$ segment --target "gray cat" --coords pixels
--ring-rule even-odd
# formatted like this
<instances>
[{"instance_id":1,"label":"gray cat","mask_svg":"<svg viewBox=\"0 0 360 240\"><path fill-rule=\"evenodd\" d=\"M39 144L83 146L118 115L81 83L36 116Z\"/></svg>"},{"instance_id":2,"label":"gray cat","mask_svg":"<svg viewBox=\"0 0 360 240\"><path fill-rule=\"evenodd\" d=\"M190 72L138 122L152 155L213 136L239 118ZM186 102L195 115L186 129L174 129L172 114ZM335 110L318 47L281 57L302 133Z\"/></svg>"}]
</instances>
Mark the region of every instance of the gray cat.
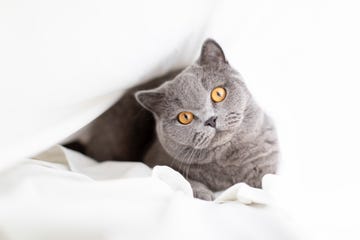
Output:
<instances>
[{"instance_id":1,"label":"gray cat","mask_svg":"<svg viewBox=\"0 0 360 240\"><path fill-rule=\"evenodd\" d=\"M223 190L238 182L244 182L254 187L261 187L261 179L266 173L276 173L278 158L278 142L274 126L269 117L261 110L252 97L238 72L231 67L227 61L221 48L214 40L209 39L204 42L199 60L185 69L173 72L163 77L157 78L128 90L116 104L96 120L92 126L90 139L85 148L85 153L99 160L114 160L137 161L142 160L151 167L158 165L167 165L182 173L191 183L195 197L207 200L213 200L213 191Z\"/></svg>"}]
</instances>

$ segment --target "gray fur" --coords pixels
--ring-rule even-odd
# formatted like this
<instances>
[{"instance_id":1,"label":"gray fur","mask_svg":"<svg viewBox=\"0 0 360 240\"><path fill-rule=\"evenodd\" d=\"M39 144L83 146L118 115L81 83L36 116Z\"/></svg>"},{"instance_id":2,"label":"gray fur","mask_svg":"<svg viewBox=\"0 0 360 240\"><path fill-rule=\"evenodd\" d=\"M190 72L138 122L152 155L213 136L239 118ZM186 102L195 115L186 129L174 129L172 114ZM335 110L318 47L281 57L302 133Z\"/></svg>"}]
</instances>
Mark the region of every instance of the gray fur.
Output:
<instances>
[{"instance_id":1,"label":"gray fur","mask_svg":"<svg viewBox=\"0 0 360 240\"><path fill-rule=\"evenodd\" d=\"M94 131L98 141L109 142L102 148L121 149L130 146L123 134L131 136L128 140L134 141L141 136L141 132L131 133L131 128L139 128L133 123L140 124L145 129L156 129L156 133L145 142L146 148L134 145L142 150L131 149L131 151L143 151L136 157L141 157L145 163L152 167L156 165L167 165L179 171L190 181L196 197L208 200L213 199L213 191L223 190L238 182L245 182L254 187L261 187L261 179L266 173L276 173L278 158L278 143L274 126L270 119L258 106L247 89L240 74L229 65L221 48L215 41L208 39L203 45L199 60L179 73L152 81L147 86L141 85L129 91L127 98L131 99L131 95L136 91L136 99L142 106L153 114L156 123L150 121L152 117L143 112L144 116L138 116L141 109L136 103L128 106L136 110L125 110L126 106L119 104L112 107L123 113L130 111L128 115L120 117L116 115L114 109L108 111L106 119L100 122L107 125L108 130L98 124ZM211 100L210 93L217 86L225 87L227 94L223 102L215 103ZM195 117L189 125L183 125L177 121L177 115L183 111L191 111ZM125 154L105 154L102 158L127 160ZM210 117L217 117L215 128L204 124ZM94 149L100 149L89 144L87 153L94 153ZM103 140L108 132L113 140ZM125 121L123 117L132 119ZM128 130L122 132L119 128Z\"/></svg>"}]
</instances>

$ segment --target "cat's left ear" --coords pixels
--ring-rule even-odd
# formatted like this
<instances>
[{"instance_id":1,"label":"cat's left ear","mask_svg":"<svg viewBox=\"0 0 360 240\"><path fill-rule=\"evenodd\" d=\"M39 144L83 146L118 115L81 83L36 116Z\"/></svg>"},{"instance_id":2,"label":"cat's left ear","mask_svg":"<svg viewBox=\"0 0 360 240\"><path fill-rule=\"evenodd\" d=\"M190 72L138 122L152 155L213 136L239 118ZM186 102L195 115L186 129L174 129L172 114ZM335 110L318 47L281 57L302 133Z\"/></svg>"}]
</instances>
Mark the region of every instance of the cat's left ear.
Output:
<instances>
[{"instance_id":1,"label":"cat's left ear","mask_svg":"<svg viewBox=\"0 0 360 240\"><path fill-rule=\"evenodd\" d=\"M142 90L135 93L135 97L138 103L141 105L146 109L152 112L157 115L162 111L165 94L163 93L161 89L157 88L158 89L146 90Z\"/></svg>"},{"instance_id":2,"label":"cat's left ear","mask_svg":"<svg viewBox=\"0 0 360 240\"><path fill-rule=\"evenodd\" d=\"M200 65L219 64L220 63L226 64L228 63L225 57L224 53L222 49L218 43L212 39L208 39L203 43L200 57L199 62Z\"/></svg>"}]
</instances>

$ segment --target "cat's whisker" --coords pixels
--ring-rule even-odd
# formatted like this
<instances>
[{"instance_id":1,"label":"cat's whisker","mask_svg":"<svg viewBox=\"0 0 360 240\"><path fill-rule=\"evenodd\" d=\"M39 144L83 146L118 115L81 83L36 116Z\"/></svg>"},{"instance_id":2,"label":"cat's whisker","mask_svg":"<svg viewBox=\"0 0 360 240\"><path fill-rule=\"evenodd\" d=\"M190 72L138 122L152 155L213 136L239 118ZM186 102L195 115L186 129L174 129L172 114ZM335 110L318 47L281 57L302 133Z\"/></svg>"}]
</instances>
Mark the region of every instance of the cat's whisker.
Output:
<instances>
[{"instance_id":1,"label":"cat's whisker","mask_svg":"<svg viewBox=\"0 0 360 240\"><path fill-rule=\"evenodd\" d=\"M174 162L176 163L175 168L176 169L178 169L178 171L181 171L182 166L181 155L185 155L186 154L186 150L185 152L183 151L179 151L181 150L181 146L178 146L176 152L178 153L173 158L171 166L171 168Z\"/></svg>"},{"instance_id":2,"label":"cat's whisker","mask_svg":"<svg viewBox=\"0 0 360 240\"><path fill-rule=\"evenodd\" d=\"M190 164L189 162L188 167L186 175L186 179L188 179L188 175L190 170L191 164L193 163L193 159L195 158L191 158L190 160ZM198 160L201 159L202 153L204 153L204 151L202 148L199 152L198 156L196 156ZM196 151L194 148L194 152Z\"/></svg>"},{"instance_id":3,"label":"cat's whisker","mask_svg":"<svg viewBox=\"0 0 360 240\"><path fill-rule=\"evenodd\" d=\"M176 154L172 159L170 166L172 169L173 167L174 162L178 162L179 158L180 155L184 153L181 151L180 150L182 146L177 146L175 150ZM177 166L174 167L177 168Z\"/></svg>"},{"instance_id":4,"label":"cat's whisker","mask_svg":"<svg viewBox=\"0 0 360 240\"><path fill-rule=\"evenodd\" d=\"M191 164L193 160L193 154L194 154L196 150L194 149L192 149L191 154L189 160L187 164L188 164L188 168L187 169L185 178L188 179L188 176L189 170L191 166Z\"/></svg>"},{"instance_id":5,"label":"cat's whisker","mask_svg":"<svg viewBox=\"0 0 360 240\"><path fill-rule=\"evenodd\" d=\"M186 150L189 148L185 148L184 151L186 152L180 151L179 151L180 149L178 150L178 154L175 156L177 156L176 159L179 160L180 164L179 168L177 169L181 172L183 172L186 168L186 164L183 169L184 161L184 159L186 159L189 153L190 152ZM182 154L185 156L181 157L180 161L178 158L178 156L179 158ZM188 136L187 139L188 142L190 140L190 136ZM182 147L178 147L180 148Z\"/></svg>"},{"instance_id":6,"label":"cat's whisker","mask_svg":"<svg viewBox=\"0 0 360 240\"><path fill-rule=\"evenodd\" d=\"M196 132L194 135L192 142L195 142L196 140L196 139L200 133L201 132Z\"/></svg>"},{"instance_id":7,"label":"cat's whisker","mask_svg":"<svg viewBox=\"0 0 360 240\"><path fill-rule=\"evenodd\" d=\"M182 164L183 168L182 167L181 171L183 175L183 177L186 171L187 160L191 155L192 150L188 150L190 151L187 151L185 155L181 164Z\"/></svg>"},{"instance_id":8,"label":"cat's whisker","mask_svg":"<svg viewBox=\"0 0 360 240\"><path fill-rule=\"evenodd\" d=\"M187 168L184 173L185 180L186 179L188 179L188 174L190 166L190 164L192 156L192 155L191 153L189 160L188 162L187 160ZM192 150L192 153L193 153L194 150Z\"/></svg>"},{"instance_id":9,"label":"cat's whisker","mask_svg":"<svg viewBox=\"0 0 360 240\"><path fill-rule=\"evenodd\" d=\"M175 157L173 157L171 162L169 166L170 167L172 168L174 163L176 159L176 155Z\"/></svg>"},{"instance_id":10,"label":"cat's whisker","mask_svg":"<svg viewBox=\"0 0 360 240\"><path fill-rule=\"evenodd\" d=\"M205 137L205 133L202 132L202 134L200 131L198 136L200 137L197 138L195 143L193 144L196 146L200 145L200 143L203 139Z\"/></svg>"},{"instance_id":11,"label":"cat's whisker","mask_svg":"<svg viewBox=\"0 0 360 240\"><path fill-rule=\"evenodd\" d=\"M197 145L201 146L205 143L206 143L209 138L208 136L206 137L204 137L200 143Z\"/></svg>"}]
</instances>

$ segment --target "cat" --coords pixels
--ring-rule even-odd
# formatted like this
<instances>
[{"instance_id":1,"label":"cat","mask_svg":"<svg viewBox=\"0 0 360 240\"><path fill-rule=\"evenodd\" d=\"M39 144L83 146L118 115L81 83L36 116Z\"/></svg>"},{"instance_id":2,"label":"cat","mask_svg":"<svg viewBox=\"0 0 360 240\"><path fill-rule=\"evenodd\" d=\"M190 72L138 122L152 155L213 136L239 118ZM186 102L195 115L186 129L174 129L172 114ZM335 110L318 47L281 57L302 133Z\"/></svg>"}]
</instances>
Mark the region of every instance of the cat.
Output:
<instances>
[{"instance_id":1,"label":"cat","mask_svg":"<svg viewBox=\"0 0 360 240\"><path fill-rule=\"evenodd\" d=\"M274 124L267 114L263 112L251 95L239 73L230 66L220 45L210 38L203 43L199 59L193 64L183 69L178 70L134 87L126 92L117 103L92 123L89 140L84 149L86 154L100 161L107 160L142 161L150 167L157 165L167 165L180 172L190 183L194 193L194 197L206 200L213 200L215 191L223 190L239 182L245 182L251 186L261 188L261 181L263 176L268 173L276 173L279 155L278 141Z\"/></svg>"}]
</instances>

